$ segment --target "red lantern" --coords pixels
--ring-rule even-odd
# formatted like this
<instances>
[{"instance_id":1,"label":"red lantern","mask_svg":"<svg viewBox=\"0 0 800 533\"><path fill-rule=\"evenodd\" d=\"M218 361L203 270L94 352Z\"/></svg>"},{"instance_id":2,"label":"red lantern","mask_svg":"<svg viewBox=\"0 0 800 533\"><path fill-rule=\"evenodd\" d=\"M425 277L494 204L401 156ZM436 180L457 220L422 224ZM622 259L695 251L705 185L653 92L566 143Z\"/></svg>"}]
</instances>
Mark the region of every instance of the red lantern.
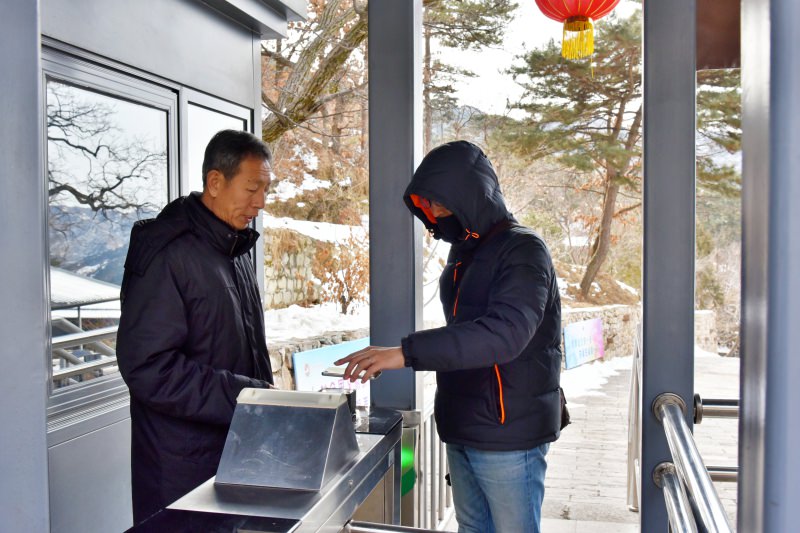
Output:
<instances>
[{"instance_id":1,"label":"red lantern","mask_svg":"<svg viewBox=\"0 0 800 533\"><path fill-rule=\"evenodd\" d=\"M562 56L568 59L576 59L589 56L594 52L593 31L593 22L605 16L614 9L620 0L534 0L543 14L552 19L564 23L562 43Z\"/></svg>"}]
</instances>

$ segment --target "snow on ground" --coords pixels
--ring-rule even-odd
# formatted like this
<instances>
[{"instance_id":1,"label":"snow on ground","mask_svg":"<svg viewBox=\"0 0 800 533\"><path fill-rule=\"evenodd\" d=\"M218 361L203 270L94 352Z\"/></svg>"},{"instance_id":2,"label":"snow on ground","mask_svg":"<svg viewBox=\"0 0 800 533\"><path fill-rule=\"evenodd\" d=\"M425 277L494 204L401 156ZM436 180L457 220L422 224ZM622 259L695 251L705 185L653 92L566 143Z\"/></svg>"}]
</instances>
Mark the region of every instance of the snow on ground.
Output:
<instances>
[{"instance_id":1,"label":"snow on ground","mask_svg":"<svg viewBox=\"0 0 800 533\"><path fill-rule=\"evenodd\" d=\"M285 217L274 217L265 213L263 215L263 227L277 228L282 229L290 229L317 240L321 240L327 242L345 242L348 238L352 236L358 239L365 239L367 235L366 227L353 226L321 222L317 222L297 220Z\"/></svg>"},{"instance_id":2,"label":"snow on ground","mask_svg":"<svg viewBox=\"0 0 800 533\"><path fill-rule=\"evenodd\" d=\"M694 347L694 352L695 358L710 358L719 359L720 355L717 353L710 352L703 349L696 344Z\"/></svg>"},{"instance_id":3,"label":"snow on ground","mask_svg":"<svg viewBox=\"0 0 800 533\"><path fill-rule=\"evenodd\" d=\"M299 187L286 180L278 182L275 187L274 192L267 195L267 203L272 203L276 201L280 201L284 202L297 196L303 191L310 191L322 188L331 188L331 182L317 179L308 173L304 173L304 179Z\"/></svg>"},{"instance_id":4,"label":"snow on ground","mask_svg":"<svg viewBox=\"0 0 800 533\"><path fill-rule=\"evenodd\" d=\"M579 290L580 284L578 283L569 283L566 279L561 277L557 277L557 284L559 289L559 293L562 300L574 300L574 297L569 294L568 289L571 287L573 287L575 291Z\"/></svg>"},{"instance_id":5,"label":"snow on ground","mask_svg":"<svg viewBox=\"0 0 800 533\"><path fill-rule=\"evenodd\" d=\"M607 361L601 360L586 364L564 371L561 375L561 384L570 406L582 405L576 399L580 397L592 397L603 396L602 387L610 377L617 375L622 370L629 370L632 366L632 356L614 358Z\"/></svg>"},{"instance_id":6,"label":"snow on ground","mask_svg":"<svg viewBox=\"0 0 800 533\"><path fill-rule=\"evenodd\" d=\"M629 292L634 295L638 296L639 292L638 290L618 280L615 280L618 285L623 289Z\"/></svg>"},{"instance_id":7,"label":"snow on ground","mask_svg":"<svg viewBox=\"0 0 800 533\"><path fill-rule=\"evenodd\" d=\"M321 335L329 331L344 331L360 329L369 327L369 307L364 305L358 306L353 306L353 314L342 315L337 305L333 303L326 303L306 308L295 305L286 308L269 310L265 311L265 321L267 342L287 341L293 339L303 339Z\"/></svg>"}]
</instances>

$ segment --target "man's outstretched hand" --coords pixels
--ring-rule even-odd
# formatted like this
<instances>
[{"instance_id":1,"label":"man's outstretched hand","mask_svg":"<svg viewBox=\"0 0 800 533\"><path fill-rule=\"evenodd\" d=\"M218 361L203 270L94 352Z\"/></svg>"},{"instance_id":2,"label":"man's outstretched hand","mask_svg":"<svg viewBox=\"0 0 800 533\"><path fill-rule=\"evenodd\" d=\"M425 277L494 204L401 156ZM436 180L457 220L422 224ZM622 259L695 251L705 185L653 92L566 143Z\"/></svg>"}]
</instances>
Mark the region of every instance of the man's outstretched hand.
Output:
<instances>
[{"instance_id":1,"label":"man's outstretched hand","mask_svg":"<svg viewBox=\"0 0 800 533\"><path fill-rule=\"evenodd\" d=\"M362 384L383 370L398 369L405 367L405 362L401 347L389 347L369 346L334 362L336 366L347 364L343 378L352 382L356 381L360 376Z\"/></svg>"}]
</instances>

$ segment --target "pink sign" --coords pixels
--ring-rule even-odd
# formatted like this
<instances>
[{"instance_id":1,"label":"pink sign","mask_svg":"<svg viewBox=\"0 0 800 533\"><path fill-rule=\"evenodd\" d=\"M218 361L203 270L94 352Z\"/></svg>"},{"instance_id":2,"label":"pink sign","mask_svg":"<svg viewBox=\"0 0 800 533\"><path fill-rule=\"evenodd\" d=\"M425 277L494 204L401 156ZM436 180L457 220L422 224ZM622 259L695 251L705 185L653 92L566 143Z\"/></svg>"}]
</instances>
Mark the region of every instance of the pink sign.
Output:
<instances>
[{"instance_id":1,"label":"pink sign","mask_svg":"<svg viewBox=\"0 0 800 533\"><path fill-rule=\"evenodd\" d=\"M568 324L565 328L564 333L565 358L567 369L573 368L590 361L603 358L604 356L604 341L602 320L599 318Z\"/></svg>"}]
</instances>

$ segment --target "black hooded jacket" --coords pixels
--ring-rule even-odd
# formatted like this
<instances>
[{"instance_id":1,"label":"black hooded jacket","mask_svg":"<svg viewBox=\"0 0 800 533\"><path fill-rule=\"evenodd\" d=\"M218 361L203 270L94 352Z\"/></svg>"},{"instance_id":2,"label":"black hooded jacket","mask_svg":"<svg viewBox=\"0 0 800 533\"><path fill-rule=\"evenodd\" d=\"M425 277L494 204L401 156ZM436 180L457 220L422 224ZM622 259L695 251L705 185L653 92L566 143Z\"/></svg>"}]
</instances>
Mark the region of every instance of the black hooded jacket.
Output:
<instances>
[{"instance_id":1,"label":"black hooded jacket","mask_svg":"<svg viewBox=\"0 0 800 533\"><path fill-rule=\"evenodd\" d=\"M239 392L246 387L268 387L273 379L265 340L263 311L250 252L259 235L253 230L234 231L203 205L198 193L194 193L168 204L157 218L137 222L132 230L122 287L122 310L117 341L118 368L130 390L132 429L132 484L135 522L139 522L215 474Z\"/></svg>"},{"instance_id":2,"label":"black hooded jacket","mask_svg":"<svg viewBox=\"0 0 800 533\"><path fill-rule=\"evenodd\" d=\"M435 416L440 437L445 442L487 450L523 450L558 439L560 424L560 299L555 272L547 246L535 232L518 224L507 210L493 167L481 150L470 142L458 141L438 147L428 154L417 169L404 197L406 204L436 238L440 236L437 221L419 198L437 201L451 211L464 229L464 238L451 246L447 264L440 278L440 294L448 326L413 333L402 340L402 347L407 366L420 370L437 370Z\"/></svg>"}]
</instances>

